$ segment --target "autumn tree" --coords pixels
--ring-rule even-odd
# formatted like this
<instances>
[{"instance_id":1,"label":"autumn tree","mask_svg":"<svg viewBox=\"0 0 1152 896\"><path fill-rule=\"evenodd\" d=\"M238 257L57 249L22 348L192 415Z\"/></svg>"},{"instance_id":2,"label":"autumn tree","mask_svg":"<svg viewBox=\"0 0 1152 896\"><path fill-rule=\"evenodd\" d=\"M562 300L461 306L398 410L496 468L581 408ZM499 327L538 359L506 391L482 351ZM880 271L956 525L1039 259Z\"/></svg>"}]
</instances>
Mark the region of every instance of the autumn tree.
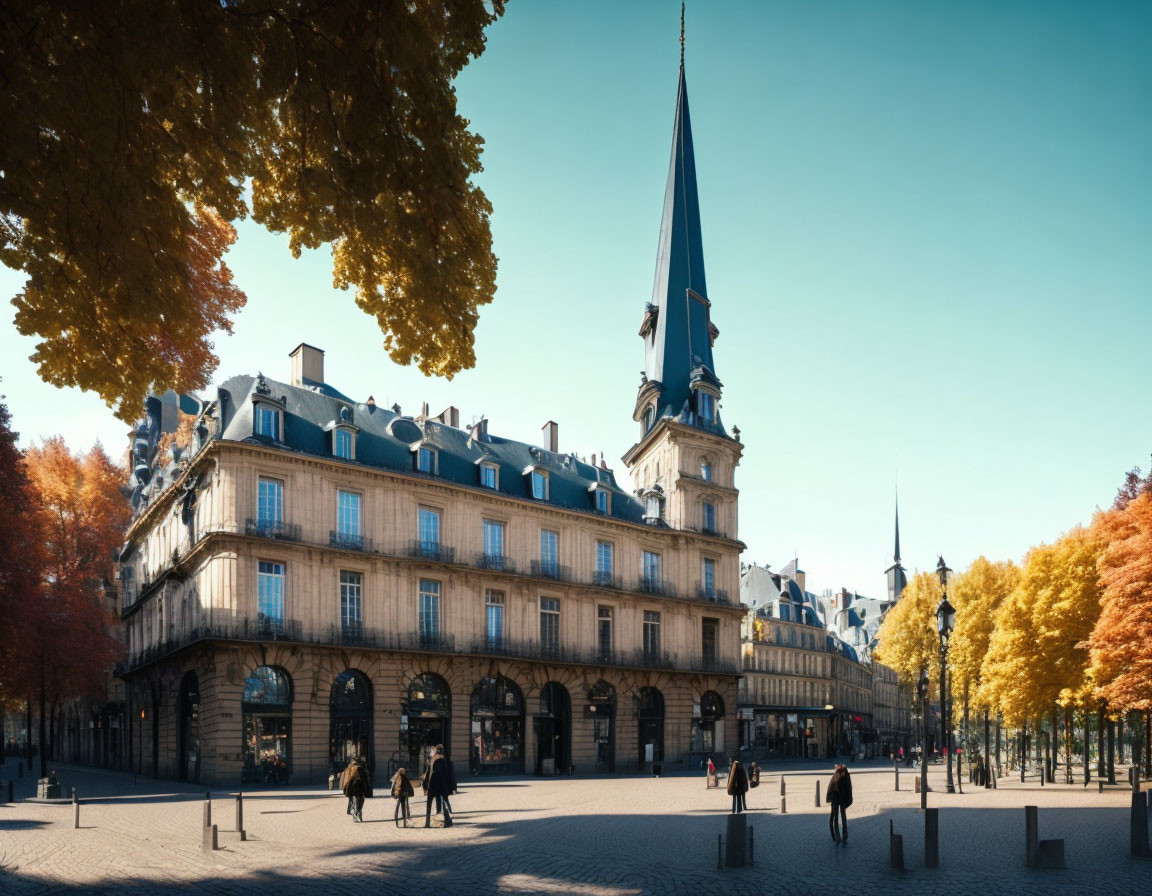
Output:
<instances>
[{"instance_id":1,"label":"autumn tree","mask_svg":"<svg viewBox=\"0 0 1152 896\"><path fill-rule=\"evenodd\" d=\"M17 709L27 696L24 680L23 654L19 647L26 642L30 632L25 630L23 608L38 595L41 587L43 555L35 493L28 479L23 456L16 446L17 434L12 431L10 412L0 400L0 507L4 508L0 515L0 619L4 620L6 635L0 639L0 705L5 711Z\"/></svg>"},{"instance_id":2,"label":"autumn tree","mask_svg":"<svg viewBox=\"0 0 1152 896\"><path fill-rule=\"evenodd\" d=\"M1098 516L1094 524L1106 544L1099 560L1099 573L1103 591L1101 612L1089 640L1092 678L1098 687L1098 693L1115 709L1152 711L1152 491L1139 494L1121 507Z\"/></svg>"},{"instance_id":3,"label":"autumn tree","mask_svg":"<svg viewBox=\"0 0 1152 896\"><path fill-rule=\"evenodd\" d=\"M986 711L993 707L982 686L981 669L993 633L995 612L1016 586L1020 575L1019 568L1011 561L993 562L980 555L965 571L953 577L949 589L949 596L956 609L955 628L950 640L948 657L951 676L950 694L963 707L966 731L969 710Z\"/></svg>"},{"instance_id":4,"label":"autumn tree","mask_svg":"<svg viewBox=\"0 0 1152 896\"><path fill-rule=\"evenodd\" d=\"M470 179L479 171L482 140L457 112L453 79L485 46L484 28L504 12L504 0L425 0L420 3L294 0L16 0L0 6L0 259L29 277L14 301L19 332L40 337L33 359L46 382L96 391L125 421L134 417L148 392L202 388L217 363L210 337L245 303L222 256L236 237L231 223L248 215L274 232L288 233L291 253L331 243L336 287L355 290L356 305L376 319L393 360L447 377L474 364L473 333L479 310L494 295L496 262L491 250L490 203Z\"/></svg>"},{"instance_id":5,"label":"autumn tree","mask_svg":"<svg viewBox=\"0 0 1152 896\"><path fill-rule=\"evenodd\" d=\"M44 553L42 586L30 595L19 610L26 635L20 647L24 686L38 697L42 776L46 774L47 706L68 697L98 694L104 683L104 673L119 656L120 646L113 634L114 617L110 615L103 596L113 577L113 559L128 522L129 508L122 492L125 476L98 445L82 456L72 454L59 436L26 450L28 475L36 496Z\"/></svg>"},{"instance_id":6,"label":"autumn tree","mask_svg":"<svg viewBox=\"0 0 1152 896\"><path fill-rule=\"evenodd\" d=\"M934 573L919 572L914 575L903 591L900 599L886 614L877 635L878 647L874 654L878 660L896 672L900 682L912 688L914 693L921 667L927 669L931 681L939 682L939 642L935 615L942 593L938 578Z\"/></svg>"}]
</instances>

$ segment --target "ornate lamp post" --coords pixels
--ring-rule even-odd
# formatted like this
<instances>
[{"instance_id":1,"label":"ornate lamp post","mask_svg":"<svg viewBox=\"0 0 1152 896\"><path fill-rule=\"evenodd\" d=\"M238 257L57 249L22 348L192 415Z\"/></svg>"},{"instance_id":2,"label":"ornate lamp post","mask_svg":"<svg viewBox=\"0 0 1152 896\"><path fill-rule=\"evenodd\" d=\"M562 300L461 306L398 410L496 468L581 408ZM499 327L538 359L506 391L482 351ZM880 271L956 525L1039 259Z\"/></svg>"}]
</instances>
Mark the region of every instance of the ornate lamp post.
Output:
<instances>
[{"instance_id":1,"label":"ornate lamp post","mask_svg":"<svg viewBox=\"0 0 1152 896\"><path fill-rule=\"evenodd\" d=\"M947 681L947 659L949 640L955 625L955 609L947 599L947 585L948 577L951 572L941 556L938 561L937 571L943 591L943 597L936 611L937 625L941 648L941 707L944 726L944 745L946 753L947 771L947 793L954 793L952 766L952 747L951 702L948 698Z\"/></svg>"},{"instance_id":2,"label":"ornate lamp post","mask_svg":"<svg viewBox=\"0 0 1152 896\"><path fill-rule=\"evenodd\" d=\"M929 684L927 670L921 667L917 687L921 710L920 778L921 810L925 810L927 806L927 788L926 777L927 773L926 736L926 721Z\"/></svg>"}]
</instances>

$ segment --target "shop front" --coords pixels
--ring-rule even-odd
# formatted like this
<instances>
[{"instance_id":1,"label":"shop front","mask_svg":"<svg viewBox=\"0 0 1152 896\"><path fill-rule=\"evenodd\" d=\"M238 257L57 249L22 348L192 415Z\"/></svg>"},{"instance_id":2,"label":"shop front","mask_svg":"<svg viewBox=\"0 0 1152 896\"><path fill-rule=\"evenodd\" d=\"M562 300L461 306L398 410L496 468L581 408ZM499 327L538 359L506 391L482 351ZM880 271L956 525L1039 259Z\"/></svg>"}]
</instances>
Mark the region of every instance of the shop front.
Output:
<instances>
[{"instance_id":1,"label":"shop front","mask_svg":"<svg viewBox=\"0 0 1152 896\"><path fill-rule=\"evenodd\" d=\"M481 679L474 690L471 699L471 745L470 768L473 774L522 773L524 769L524 701L519 686L503 676Z\"/></svg>"},{"instance_id":2,"label":"shop front","mask_svg":"<svg viewBox=\"0 0 1152 896\"><path fill-rule=\"evenodd\" d=\"M243 725L244 762L241 779L244 784L283 785L289 782L292 767L291 738L291 718L292 684L287 672L270 666L261 666L246 680L242 703Z\"/></svg>"}]
</instances>

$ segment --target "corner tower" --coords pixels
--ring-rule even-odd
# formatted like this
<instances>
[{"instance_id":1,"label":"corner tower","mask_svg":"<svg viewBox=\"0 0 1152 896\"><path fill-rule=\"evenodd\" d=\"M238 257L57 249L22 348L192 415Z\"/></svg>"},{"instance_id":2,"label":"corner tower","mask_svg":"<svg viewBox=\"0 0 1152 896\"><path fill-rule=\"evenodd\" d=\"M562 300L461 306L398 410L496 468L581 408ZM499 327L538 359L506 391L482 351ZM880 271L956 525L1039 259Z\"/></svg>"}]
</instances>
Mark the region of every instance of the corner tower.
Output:
<instances>
[{"instance_id":1,"label":"corner tower","mask_svg":"<svg viewBox=\"0 0 1152 896\"><path fill-rule=\"evenodd\" d=\"M661 221L652 298L645 308L639 334L644 341L645 362L633 416L640 427L640 438L623 458L645 503L645 522L737 539L737 514L734 472L742 451L737 428L730 437L719 414L722 385L716 374L712 348L719 332L710 319L711 305L707 289L691 124L685 74L682 36L672 147Z\"/></svg>"}]
</instances>

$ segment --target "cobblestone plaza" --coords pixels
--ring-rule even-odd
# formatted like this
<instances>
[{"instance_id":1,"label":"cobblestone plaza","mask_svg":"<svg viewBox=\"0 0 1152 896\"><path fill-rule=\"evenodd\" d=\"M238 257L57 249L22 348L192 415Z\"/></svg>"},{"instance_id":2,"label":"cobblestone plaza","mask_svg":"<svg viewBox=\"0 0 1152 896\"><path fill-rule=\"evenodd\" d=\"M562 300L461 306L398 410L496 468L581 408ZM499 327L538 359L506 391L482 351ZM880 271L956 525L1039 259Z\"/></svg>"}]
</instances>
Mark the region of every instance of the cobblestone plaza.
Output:
<instances>
[{"instance_id":1,"label":"cobblestone plaza","mask_svg":"<svg viewBox=\"0 0 1152 896\"><path fill-rule=\"evenodd\" d=\"M723 788L706 790L703 776L465 779L453 801L455 826L423 828L420 791L412 804L415 827L396 829L390 797L368 800L362 825L348 819L342 795L315 787L247 793L244 800L245 842L234 831L234 793L213 792L213 820L219 827L219 849L207 855L201 847L203 791L173 789L172 783L71 767L60 769L65 791L75 785L82 800L79 831L74 829L72 806L30 803L35 783L28 774L16 781L16 803L0 807L0 890L7 894L58 893L168 893L194 886L196 892L224 893L555 894L629 896L633 894L890 893L1152 893L1152 862L1128 857L1129 790L1121 786L1048 785L1004 779L995 791L966 786L963 794L945 795L943 766L929 768L929 806L940 807L940 868L923 868L923 823L910 769L901 769L901 792L894 792L891 767L865 764L854 767L855 801L849 813L850 845L837 848L828 835L826 810L815 806L815 791L827 784L828 768L794 765L765 769L759 788L750 792L748 822L755 833L754 867L717 871L717 837L725 831L729 800ZM1065 838L1067 870L1034 871L1025 868L1025 804L1038 805L1040 836ZM906 872L888 868L888 821L904 836ZM780 772L787 782L787 814L780 813ZM11 758L3 775L16 773Z\"/></svg>"}]
</instances>

